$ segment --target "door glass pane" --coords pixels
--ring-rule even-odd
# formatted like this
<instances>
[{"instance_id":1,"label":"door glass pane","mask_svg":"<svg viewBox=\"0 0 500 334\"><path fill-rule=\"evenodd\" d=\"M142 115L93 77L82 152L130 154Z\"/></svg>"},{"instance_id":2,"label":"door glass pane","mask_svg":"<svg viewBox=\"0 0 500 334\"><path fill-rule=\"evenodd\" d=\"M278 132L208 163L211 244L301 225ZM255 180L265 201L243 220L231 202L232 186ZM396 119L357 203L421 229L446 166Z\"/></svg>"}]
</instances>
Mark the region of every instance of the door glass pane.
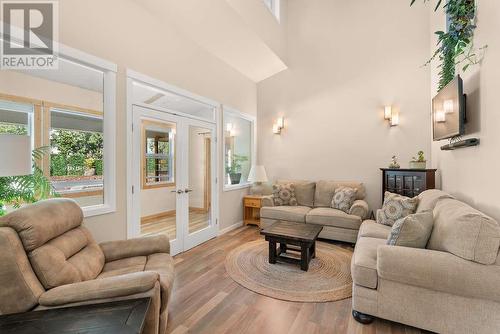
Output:
<instances>
[{"instance_id":1,"label":"door glass pane","mask_svg":"<svg viewBox=\"0 0 500 334\"><path fill-rule=\"evenodd\" d=\"M176 139L176 124L167 122L147 120L142 120L142 130L141 193L141 234L148 235L163 233L168 235L170 240L174 240L177 236L176 219L176 199L177 199L175 179Z\"/></svg>"},{"instance_id":2,"label":"door glass pane","mask_svg":"<svg viewBox=\"0 0 500 334\"><path fill-rule=\"evenodd\" d=\"M189 126L189 189L189 234L205 228L210 225L211 209L211 149L212 134L211 130L201 127Z\"/></svg>"}]
</instances>

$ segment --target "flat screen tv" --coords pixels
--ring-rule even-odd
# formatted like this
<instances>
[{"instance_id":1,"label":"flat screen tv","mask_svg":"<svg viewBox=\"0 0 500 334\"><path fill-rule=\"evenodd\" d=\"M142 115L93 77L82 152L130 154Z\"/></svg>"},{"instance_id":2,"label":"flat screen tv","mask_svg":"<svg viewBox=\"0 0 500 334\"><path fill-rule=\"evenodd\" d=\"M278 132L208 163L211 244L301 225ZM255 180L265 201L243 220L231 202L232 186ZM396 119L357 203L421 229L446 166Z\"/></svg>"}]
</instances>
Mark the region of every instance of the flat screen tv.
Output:
<instances>
[{"instance_id":1,"label":"flat screen tv","mask_svg":"<svg viewBox=\"0 0 500 334\"><path fill-rule=\"evenodd\" d=\"M465 134L466 108L466 97L463 92L463 81L460 76L457 76L447 85L432 99L432 105L433 140L437 141L463 135Z\"/></svg>"}]
</instances>

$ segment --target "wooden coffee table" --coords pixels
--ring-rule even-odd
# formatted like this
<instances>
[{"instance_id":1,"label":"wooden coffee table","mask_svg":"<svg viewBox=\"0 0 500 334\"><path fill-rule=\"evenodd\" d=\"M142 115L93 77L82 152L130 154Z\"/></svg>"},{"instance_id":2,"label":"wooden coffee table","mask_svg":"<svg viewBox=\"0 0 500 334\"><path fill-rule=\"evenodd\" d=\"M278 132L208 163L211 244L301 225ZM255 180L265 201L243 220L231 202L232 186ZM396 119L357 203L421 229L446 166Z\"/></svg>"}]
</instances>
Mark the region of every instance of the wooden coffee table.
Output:
<instances>
[{"instance_id":1,"label":"wooden coffee table","mask_svg":"<svg viewBox=\"0 0 500 334\"><path fill-rule=\"evenodd\" d=\"M316 225L278 221L269 227L262 230L261 234L265 236L265 240L269 242L269 263L274 264L279 261L296 264L300 264L301 270L308 271L310 259L315 258L315 244L317 237L324 227ZM297 252L300 253L300 259L290 256L287 251ZM279 249L275 248L279 242Z\"/></svg>"}]
</instances>

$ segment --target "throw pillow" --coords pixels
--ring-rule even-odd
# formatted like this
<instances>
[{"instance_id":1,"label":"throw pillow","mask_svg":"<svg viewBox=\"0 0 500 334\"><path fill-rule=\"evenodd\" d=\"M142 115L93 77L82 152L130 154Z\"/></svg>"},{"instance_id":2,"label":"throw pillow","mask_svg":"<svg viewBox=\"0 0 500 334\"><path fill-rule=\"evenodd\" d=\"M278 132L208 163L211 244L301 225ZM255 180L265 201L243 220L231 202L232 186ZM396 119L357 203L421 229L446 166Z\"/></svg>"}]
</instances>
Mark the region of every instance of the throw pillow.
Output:
<instances>
[{"instance_id":1,"label":"throw pillow","mask_svg":"<svg viewBox=\"0 0 500 334\"><path fill-rule=\"evenodd\" d=\"M295 194L295 186L291 182L287 184L277 184L273 185L273 200L275 206L297 206L297 200Z\"/></svg>"},{"instance_id":2,"label":"throw pillow","mask_svg":"<svg viewBox=\"0 0 500 334\"><path fill-rule=\"evenodd\" d=\"M392 227L392 229L387 241L388 245L418 248L425 248L432 232L433 224L433 211L425 211L423 212L409 215L396 221Z\"/></svg>"},{"instance_id":3,"label":"throw pillow","mask_svg":"<svg viewBox=\"0 0 500 334\"><path fill-rule=\"evenodd\" d=\"M331 207L348 213L353 204L356 199L357 189L352 188L348 187L340 187L335 189L334 195L332 200Z\"/></svg>"},{"instance_id":4,"label":"throw pillow","mask_svg":"<svg viewBox=\"0 0 500 334\"><path fill-rule=\"evenodd\" d=\"M418 197L411 198L400 195L394 193L386 192L384 201L382 209L377 210L377 222L384 225L393 226L396 221L409 215L414 214L417 208L418 204Z\"/></svg>"}]
</instances>

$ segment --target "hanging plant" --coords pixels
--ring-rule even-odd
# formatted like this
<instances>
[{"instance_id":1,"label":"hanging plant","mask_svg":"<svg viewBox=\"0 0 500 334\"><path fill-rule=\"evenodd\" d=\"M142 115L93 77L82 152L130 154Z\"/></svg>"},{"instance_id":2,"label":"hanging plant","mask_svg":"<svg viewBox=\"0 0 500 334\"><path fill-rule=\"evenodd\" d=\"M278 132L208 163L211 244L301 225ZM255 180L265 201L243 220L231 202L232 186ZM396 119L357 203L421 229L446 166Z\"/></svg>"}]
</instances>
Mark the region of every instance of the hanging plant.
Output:
<instances>
[{"instance_id":1,"label":"hanging plant","mask_svg":"<svg viewBox=\"0 0 500 334\"><path fill-rule=\"evenodd\" d=\"M436 31L435 33L438 37L437 49L433 54L431 58L425 65L429 65L434 59L438 58L440 62L439 83L438 90L440 90L448 84L455 77L457 65L461 65L464 72L472 65L478 64L482 58L479 54L488 46L484 46L476 50L473 44L473 37L476 26L476 5L475 0L447 0L443 7L447 16L447 31ZM435 9L436 12L443 4L443 0L438 0ZM410 5L411 7L417 0L412 0ZM431 0L424 0L425 3Z\"/></svg>"}]
</instances>

